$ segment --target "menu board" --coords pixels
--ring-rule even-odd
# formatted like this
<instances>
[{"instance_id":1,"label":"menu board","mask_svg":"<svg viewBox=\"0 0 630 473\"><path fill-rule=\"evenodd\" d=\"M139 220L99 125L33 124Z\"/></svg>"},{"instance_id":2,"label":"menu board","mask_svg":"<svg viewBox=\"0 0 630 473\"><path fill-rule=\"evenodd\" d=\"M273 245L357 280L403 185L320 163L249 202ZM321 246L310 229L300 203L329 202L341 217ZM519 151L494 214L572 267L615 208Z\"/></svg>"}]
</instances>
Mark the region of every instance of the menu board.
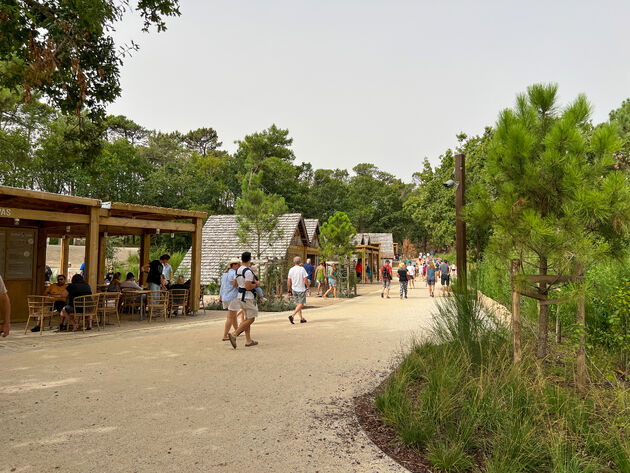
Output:
<instances>
[{"instance_id":1,"label":"menu board","mask_svg":"<svg viewBox=\"0 0 630 473\"><path fill-rule=\"evenodd\" d=\"M6 279L32 279L33 275L34 247L35 231L9 231L8 238L7 265Z\"/></svg>"},{"instance_id":2,"label":"menu board","mask_svg":"<svg viewBox=\"0 0 630 473\"><path fill-rule=\"evenodd\" d=\"M6 232L2 230L0 230L0 275L3 279L5 276L5 272L6 252Z\"/></svg>"}]
</instances>

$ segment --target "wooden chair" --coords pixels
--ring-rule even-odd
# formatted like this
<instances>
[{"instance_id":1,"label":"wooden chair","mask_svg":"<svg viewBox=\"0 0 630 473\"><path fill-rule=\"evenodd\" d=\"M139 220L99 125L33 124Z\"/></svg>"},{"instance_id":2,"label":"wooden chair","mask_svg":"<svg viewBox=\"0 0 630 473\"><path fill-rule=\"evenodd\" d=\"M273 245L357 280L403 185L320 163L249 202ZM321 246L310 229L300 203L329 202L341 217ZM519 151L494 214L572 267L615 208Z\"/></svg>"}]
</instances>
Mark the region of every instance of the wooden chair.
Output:
<instances>
[{"instance_id":1,"label":"wooden chair","mask_svg":"<svg viewBox=\"0 0 630 473\"><path fill-rule=\"evenodd\" d=\"M120 293L116 292L104 292L106 293L101 293L101 297L99 303L98 316L102 318L103 329L107 321L111 315L116 315L118 325L120 328L119 305Z\"/></svg>"},{"instance_id":2,"label":"wooden chair","mask_svg":"<svg viewBox=\"0 0 630 473\"><path fill-rule=\"evenodd\" d=\"M148 322L151 323L153 317L164 317L164 321L166 322L169 315L169 292L161 290L159 291L151 291L147 293L147 298L146 305L147 309L146 314L148 317Z\"/></svg>"},{"instance_id":3,"label":"wooden chair","mask_svg":"<svg viewBox=\"0 0 630 473\"><path fill-rule=\"evenodd\" d=\"M169 316L172 316L173 310L177 311L180 306L184 317L186 317L186 313L188 308L188 304L189 292L187 289L173 289L169 291L170 298L169 305Z\"/></svg>"},{"instance_id":4,"label":"wooden chair","mask_svg":"<svg viewBox=\"0 0 630 473\"><path fill-rule=\"evenodd\" d=\"M40 337L43 333L43 331L45 318L52 318L55 314L53 311L53 299L46 296L31 295L27 297L29 313L24 333L26 334L28 330L31 318L40 320Z\"/></svg>"},{"instance_id":5,"label":"wooden chair","mask_svg":"<svg viewBox=\"0 0 630 473\"><path fill-rule=\"evenodd\" d=\"M136 313L140 314L140 306L142 302L141 294L138 294L136 290L133 289L123 288L121 294L120 292L121 310L123 312L129 312L132 318Z\"/></svg>"},{"instance_id":6,"label":"wooden chair","mask_svg":"<svg viewBox=\"0 0 630 473\"><path fill-rule=\"evenodd\" d=\"M94 294L92 295L80 296L75 298L73 303L74 307L74 311L73 315L75 319L79 318L83 319L82 328L85 333L85 320L90 317L96 322L98 331L100 328L98 314L99 302L101 298L102 294Z\"/></svg>"}]
</instances>

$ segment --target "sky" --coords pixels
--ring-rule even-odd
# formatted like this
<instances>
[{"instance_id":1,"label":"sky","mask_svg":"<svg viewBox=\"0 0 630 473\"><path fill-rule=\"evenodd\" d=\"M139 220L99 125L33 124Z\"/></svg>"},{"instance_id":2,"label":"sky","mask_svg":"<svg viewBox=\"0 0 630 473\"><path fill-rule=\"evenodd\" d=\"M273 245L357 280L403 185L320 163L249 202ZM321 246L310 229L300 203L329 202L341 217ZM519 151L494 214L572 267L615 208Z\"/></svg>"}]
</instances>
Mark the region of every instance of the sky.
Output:
<instances>
[{"instance_id":1,"label":"sky","mask_svg":"<svg viewBox=\"0 0 630 473\"><path fill-rule=\"evenodd\" d=\"M167 19L167 32L142 33L140 20L131 14L118 24L115 39L120 44L134 40L141 49L125 59L121 74L122 96L107 109L110 114L122 114L149 129L186 132L201 127L214 127L228 152L236 149L235 141L274 124L289 129L297 162L309 162L316 168L350 168L366 161L409 182L413 173L420 170L425 156L435 166L441 154L457 145L456 135L462 131L471 136L494 124L500 110L513 106L516 95L535 82L558 82L562 105L584 92L593 106L593 122L601 122L630 95L630 51L627 40L627 20L630 16L630 2L613 0L598 2L575 0L486 1L318 0L181 0L181 17Z\"/></svg>"}]
</instances>

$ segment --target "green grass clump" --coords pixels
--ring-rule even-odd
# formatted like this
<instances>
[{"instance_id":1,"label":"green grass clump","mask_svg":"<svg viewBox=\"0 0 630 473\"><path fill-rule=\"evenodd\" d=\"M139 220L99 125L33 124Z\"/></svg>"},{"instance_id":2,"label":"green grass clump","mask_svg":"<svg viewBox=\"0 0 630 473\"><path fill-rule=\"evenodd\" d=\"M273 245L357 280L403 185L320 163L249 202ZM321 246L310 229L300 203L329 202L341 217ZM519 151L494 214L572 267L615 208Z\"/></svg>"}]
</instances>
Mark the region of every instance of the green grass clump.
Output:
<instances>
[{"instance_id":1,"label":"green grass clump","mask_svg":"<svg viewBox=\"0 0 630 473\"><path fill-rule=\"evenodd\" d=\"M476 298L476 290L465 294L457 293L441 304L434 318L433 338L413 346L375 401L384 421L396 429L402 443L418 450L431 462L437 472L484 472L488 473L549 472L557 473L614 471L630 473L630 412L628 393L592 379L590 392L584 397L578 396L573 386L554 373L555 364L551 361L540 364L526 355L520 367L513 367L510 333L489 315ZM524 354L533 353L525 339Z\"/></svg>"}]
</instances>

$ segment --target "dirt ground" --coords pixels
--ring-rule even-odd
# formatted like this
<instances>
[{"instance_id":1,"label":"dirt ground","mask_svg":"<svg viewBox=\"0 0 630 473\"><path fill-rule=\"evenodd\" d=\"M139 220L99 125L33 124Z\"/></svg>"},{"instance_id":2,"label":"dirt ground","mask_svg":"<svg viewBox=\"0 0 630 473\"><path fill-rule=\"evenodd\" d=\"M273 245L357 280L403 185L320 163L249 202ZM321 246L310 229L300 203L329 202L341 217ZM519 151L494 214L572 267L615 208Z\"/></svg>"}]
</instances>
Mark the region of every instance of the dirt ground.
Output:
<instances>
[{"instance_id":1,"label":"dirt ground","mask_svg":"<svg viewBox=\"0 0 630 473\"><path fill-rule=\"evenodd\" d=\"M362 288L362 297L304 311L309 323L290 325L286 313L262 314L251 330L259 346L246 348L242 336L237 350L221 340L224 318L221 313L187 319L183 322L128 323L127 328L82 334L19 334L17 326L9 339L0 339L0 441L2 445L1 472L43 471L88 472L224 471L323 472L397 472L406 471L375 447L358 426L353 413L353 397L371 390L382 381L412 338L420 336L430 320L434 299L429 298L423 283L409 292L409 300L399 300L395 282L391 299L382 299L376 286Z\"/></svg>"}]
</instances>

